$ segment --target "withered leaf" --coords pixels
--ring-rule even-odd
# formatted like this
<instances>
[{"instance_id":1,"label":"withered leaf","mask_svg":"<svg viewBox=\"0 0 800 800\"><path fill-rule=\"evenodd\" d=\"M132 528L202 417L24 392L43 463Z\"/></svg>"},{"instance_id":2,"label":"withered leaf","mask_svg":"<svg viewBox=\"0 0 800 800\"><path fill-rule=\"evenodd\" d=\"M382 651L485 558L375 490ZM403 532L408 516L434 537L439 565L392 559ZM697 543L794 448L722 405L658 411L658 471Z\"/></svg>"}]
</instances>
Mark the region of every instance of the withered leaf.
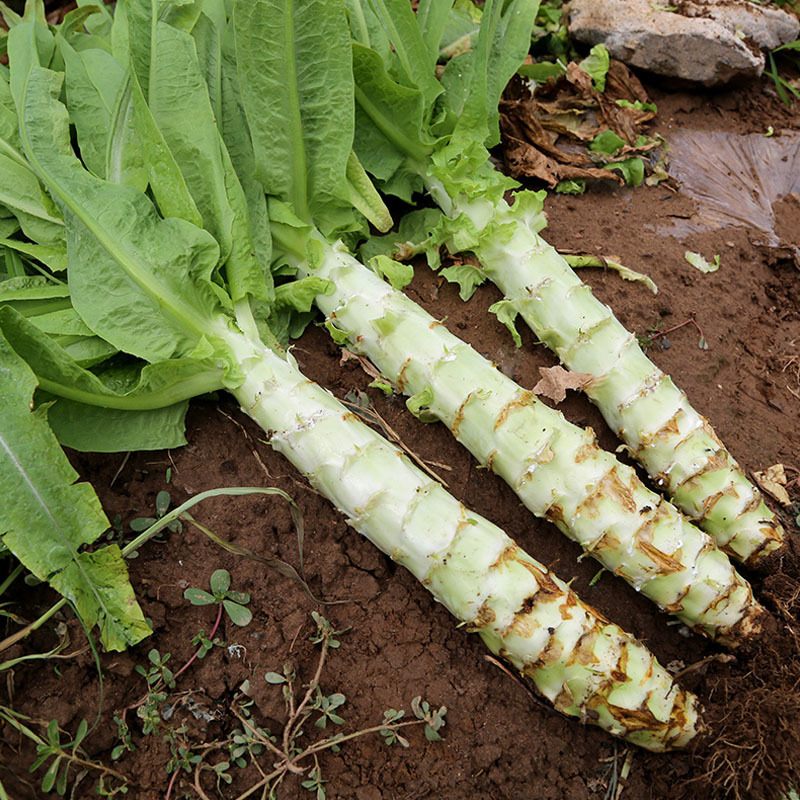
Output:
<instances>
[{"instance_id":1,"label":"withered leaf","mask_svg":"<svg viewBox=\"0 0 800 800\"><path fill-rule=\"evenodd\" d=\"M784 465L779 463L771 466L763 471L758 471L753 473L754 478L761 489L767 494L782 504L787 506L792 504L785 486L787 482Z\"/></svg>"},{"instance_id":2,"label":"withered leaf","mask_svg":"<svg viewBox=\"0 0 800 800\"><path fill-rule=\"evenodd\" d=\"M541 378L533 388L535 394L546 397L557 403L563 401L566 396L566 390L582 390L591 384L594 377L590 374L571 372L560 366L556 366L548 368L539 367Z\"/></svg>"}]
</instances>

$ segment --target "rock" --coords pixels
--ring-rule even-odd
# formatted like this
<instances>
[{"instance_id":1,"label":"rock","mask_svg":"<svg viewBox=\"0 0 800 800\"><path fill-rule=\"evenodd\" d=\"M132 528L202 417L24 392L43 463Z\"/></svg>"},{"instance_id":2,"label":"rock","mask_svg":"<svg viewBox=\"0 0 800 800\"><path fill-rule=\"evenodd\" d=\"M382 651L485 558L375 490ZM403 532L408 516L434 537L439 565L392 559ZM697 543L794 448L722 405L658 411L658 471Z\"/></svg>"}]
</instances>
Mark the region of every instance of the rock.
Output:
<instances>
[{"instance_id":1,"label":"rock","mask_svg":"<svg viewBox=\"0 0 800 800\"><path fill-rule=\"evenodd\" d=\"M685 2L680 9L681 14L688 17L708 17L721 25L734 35L744 34L763 50L770 50L797 39L800 32L800 21L792 15L775 7L758 6L751 2L727 2L723 3L718 0L707 0L703 2Z\"/></svg>"},{"instance_id":2,"label":"rock","mask_svg":"<svg viewBox=\"0 0 800 800\"><path fill-rule=\"evenodd\" d=\"M796 18L782 10L762 7L740 0L697 0L680 3L680 13L667 10L668 6L646 0L572 0L569 6L569 31L573 38L591 45L603 43L613 57L630 65L662 75L694 82L704 86L718 86L732 81L757 77L764 71L765 59L757 47L772 48L797 38L800 26Z\"/></svg>"}]
</instances>

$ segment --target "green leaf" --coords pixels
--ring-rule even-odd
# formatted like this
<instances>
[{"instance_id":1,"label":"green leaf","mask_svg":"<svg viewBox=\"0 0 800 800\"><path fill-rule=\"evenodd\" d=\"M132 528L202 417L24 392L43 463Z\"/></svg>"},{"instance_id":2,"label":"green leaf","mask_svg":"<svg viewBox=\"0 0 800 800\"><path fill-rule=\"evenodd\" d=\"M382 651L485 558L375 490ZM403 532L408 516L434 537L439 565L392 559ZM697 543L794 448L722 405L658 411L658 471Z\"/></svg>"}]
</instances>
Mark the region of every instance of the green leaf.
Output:
<instances>
[{"instance_id":1,"label":"green leaf","mask_svg":"<svg viewBox=\"0 0 800 800\"><path fill-rule=\"evenodd\" d=\"M64 224L58 211L43 189L36 175L29 165L0 151L0 203L14 213L25 235L39 244L51 244L64 241Z\"/></svg>"},{"instance_id":2,"label":"green leaf","mask_svg":"<svg viewBox=\"0 0 800 800\"><path fill-rule=\"evenodd\" d=\"M685 255L685 260L691 265L703 273L712 273L717 271L720 266L720 257L717 253L714 257L712 262L707 261L701 254L686 250Z\"/></svg>"},{"instance_id":3,"label":"green leaf","mask_svg":"<svg viewBox=\"0 0 800 800\"><path fill-rule=\"evenodd\" d=\"M352 43L353 71L356 84L355 95L357 103L354 146L360 160L369 173L382 180L388 180L400 167L407 156L424 161L430 152L433 140L426 136L423 123L425 108L424 97L418 89L403 86L390 77L380 56L375 51L356 43Z\"/></svg>"},{"instance_id":4,"label":"green leaf","mask_svg":"<svg viewBox=\"0 0 800 800\"><path fill-rule=\"evenodd\" d=\"M286 678L284 676L272 671L265 673L265 679L268 683L278 685L286 682Z\"/></svg>"},{"instance_id":5,"label":"green leaf","mask_svg":"<svg viewBox=\"0 0 800 800\"><path fill-rule=\"evenodd\" d=\"M77 748L85 738L88 732L88 722L84 719L82 719L79 725L75 735L71 744L72 748Z\"/></svg>"},{"instance_id":6,"label":"green leaf","mask_svg":"<svg viewBox=\"0 0 800 800\"><path fill-rule=\"evenodd\" d=\"M217 569L212 574L210 580L211 589L213 594L218 597L222 597L226 592L229 589L231 580L229 571L222 569Z\"/></svg>"},{"instance_id":7,"label":"green leaf","mask_svg":"<svg viewBox=\"0 0 800 800\"><path fill-rule=\"evenodd\" d=\"M61 762L61 756L55 758L48 768L42 780L41 787L43 792L49 792L54 788Z\"/></svg>"},{"instance_id":8,"label":"green leaf","mask_svg":"<svg viewBox=\"0 0 800 800\"><path fill-rule=\"evenodd\" d=\"M76 0L80 10L84 8L91 13L86 19L84 24L87 30L91 33L104 38L110 39L113 22L113 17L109 10L109 7L97 0Z\"/></svg>"},{"instance_id":9,"label":"green leaf","mask_svg":"<svg viewBox=\"0 0 800 800\"><path fill-rule=\"evenodd\" d=\"M223 56L221 110L223 140L232 166L239 180L245 199L254 256L258 264L260 275L259 293L248 283L246 288L257 297L269 302L275 297L270 268L272 257L272 239L270 231L266 197L263 188L255 176L255 159L252 142L243 110L241 106L236 67L232 26L230 26L224 43ZM234 298L238 292L232 288ZM236 203L233 210L238 213ZM233 240L236 244L236 232Z\"/></svg>"},{"instance_id":10,"label":"green leaf","mask_svg":"<svg viewBox=\"0 0 800 800\"><path fill-rule=\"evenodd\" d=\"M386 396L390 396L394 393L394 389L393 385L389 382L383 379L377 378L379 379L375 379L368 384L368 387L378 389L382 391Z\"/></svg>"},{"instance_id":11,"label":"green leaf","mask_svg":"<svg viewBox=\"0 0 800 800\"><path fill-rule=\"evenodd\" d=\"M482 14L482 8L477 7L469 0L457 0L449 11L443 31L439 41L439 57L448 60L471 50L477 42Z\"/></svg>"},{"instance_id":12,"label":"green leaf","mask_svg":"<svg viewBox=\"0 0 800 800\"><path fill-rule=\"evenodd\" d=\"M21 153L21 146L19 141L17 111L7 78L0 71L0 141L0 151L6 152L12 155Z\"/></svg>"},{"instance_id":13,"label":"green leaf","mask_svg":"<svg viewBox=\"0 0 800 800\"><path fill-rule=\"evenodd\" d=\"M376 255L382 255L405 261L417 254L424 253L429 265L436 270L439 266L440 238L438 234L439 225L443 218L442 211L434 208L424 208L407 213L401 218L397 232L391 232L382 236L376 235L371 237L360 247L359 251L362 261L368 261Z\"/></svg>"},{"instance_id":14,"label":"green leaf","mask_svg":"<svg viewBox=\"0 0 800 800\"><path fill-rule=\"evenodd\" d=\"M186 445L185 428L185 418L190 404L186 401L150 411L127 411L92 406L60 398L49 410L49 422L61 445L83 452L103 452L107 453L169 449Z\"/></svg>"},{"instance_id":15,"label":"green leaf","mask_svg":"<svg viewBox=\"0 0 800 800\"><path fill-rule=\"evenodd\" d=\"M324 324L326 329L336 345L343 346L348 343L351 333L336 326L334 322L330 320L326 320Z\"/></svg>"},{"instance_id":16,"label":"green leaf","mask_svg":"<svg viewBox=\"0 0 800 800\"><path fill-rule=\"evenodd\" d=\"M393 288L397 290L401 290L410 283L414 275L414 269L412 265L407 263L401 263L390 258L385 255L377 255L368 261L368 266L377 274L387 279Z\"/></svg>"},{"instance_id":17,"label":"green leaf","mask_svg":"<svg viewBox=\"0 0 800 800\"><path fill-rule=\"evenodd\" d=\"M179 219L160 219L149 199L132 187L111 185L88 174L71 151L66 110L58 101L62 76L31 63L24 24L11 31L10 43L17 51L12 63L12 75L18 75L19 105L24 111L20 126L21 136L28 158L42 176L68 222L68 262L73 305L90 328L118 348L153 362L192 352L205 337L212 324L219 316L219 306L210 284L210 275L218 259L218 246L210 235Z\"/></svg>"},{"instance_id":18,"label":"green leaf","mask_svg":"<svg viewBox=\"0 0 800 800\"><path fill-rule=\"evenodd\" d=\"M426 386L424 389L406 400L406 405L409 411L422 422L432 422L437 421L437 417L429 413L428 409L434 403L434 395L432 387Z\"/></svg>"},{"instance_id":19,"label":"green leaf","mask_svg":"<svg viewBox=\"0 0 800 800\"><path fill-rule=\"evenodd\" d=\"M36 380L29 368L0 334L0 372L10 378L0 382L0 406L4 409L0 419L0 487L5 501L0 516L0 539L39 580L45 580L74 604L87 626L99 625L103 644L107 649L120 650L143 639L151 632L134 598L120 550L115 545L92 553L78 551L81 547L92 543L110 526L91 487L76 482L77 476L58 445L42 413L30 411Z\"/></svg>"},{"instance_id":20,"label":"green leaf","mask_svg":"<svg viewBox=\"0 0 800 800\"><path fill-rule=\"evenodd\" d=\"M495 303L489 307L488 311L495 314L500 322L504 324L512 335L516 347L521 347L522 343L521 338L516 328L515 321L519 312L512 301L504 299Z\"/></svg>"},{"instance_id":21,"label":"green leaf","mask_svg":"<svg viewBox=\"0 0 800 800\"><path fill-rule=\"evenodd\" d=\"M148 174L143 152L148 145L144 136L140 138L135 111L133 78L128 70L124 84L115 102L107 140L103 176L111 182L133 186L141 191L145 191L148 184ZM115 21L124 18L122 6L118 3ZM195 208L194 213L199 218Z\"/></svg>"},{"instance_id":22,"label":"green leaf","mask_svg":"<svg viewBox=\"0 0 800 800\"><path fill-rule=\"evenodd\" d=\"M88 168L99 177L106 177L106 156L116 103L125 83L125 69L110 54L102 50L94 49L77 52L63 37L59 37L59 47L65 62L65 80L70 120L75 126L82 159Z\"/></svg>"},{"instance_id":23,"label":"green leaf","mask_svg":"<svg viewBox=\"0 0 800 800\"><path fill-rule=\"evenodd\" d=\"M288 308L299 311L306 312L310 311L316 296L320 294L329 295L335 290L333 284L326 279L315 276L308 276L279 286L275 289L275 304L277 308Z\"/></svg>"},{"instance_id":24,"label":"green leaf","mask_svg":"<svg viewBox=\"0 0 800 800\"><path fill-rule=\"evenodd\" d=\"M530 64L524 64L520 65L517 71L519 75L533 80L537 82L544 83L550 78L556 78L566 73L565 67L559 62L537 62Z\"/></svg>"},{"instance_id":25,"label":"green leaf","mask_svg":"<svg viewBox=\"0 0 800 800\"><path fill-rule=\"evenodd\" d=\"M555 188L555 193L566 194L584 194L586 187L586 182L582 179L567 179L559 181Z\"/></svg>"},{"instance_id":26,"label":"green leaf","mask_svg":"<svg viewBox=\"0 0 800 800\"><path fill-rule=\"evenodd\" d=\"M240 627L246 627L252 620L252 612L246 607L225 598L223 605L229 617L234 624Z\"/></svg>"},{"instance_id":27,"label":"green leaf","mask_svg":"<svg viewBox=\"0 0 800 800\"><path fill-rule=\"evenodd\" d=\"M610 163L603 166L607 169L618 169L622 174L628 186L639 186L644 181L645 169L643 158L633 157L621 161Z\"/></svg>"},{"instance_id":28,"label":"green leaf","mask_svg":"<svg viewBox=\"0 0 800 800\"><path fill-rule=\"evenodd\" d=\"M636 100L632 102L628 100L619 98L614 101L619 106L625 108L632 108L641 111L650 111L657 114L657 107L655 103L647 102Z\"/></svg>"},{"instance_id":29,"label":"green leaf","mask_svg":"<svg viewBox=\"0 0 800 800\"><path fill-rule=\"evenodd\" d=\"M199 63L193 38L187 33L160 21L156 25L156 33L151 57L148 104L155 122L178 166L202 219L203 226L219 243L222 263L228 260L233 246L232 228L234 215L226 190L226 172L214 110L210 101L205 77ZM232 168L227 173L228 182L236 183Z\"/></svg>"},{"instance_id":30,"label":"green leaf","mask_svg":"<svg viewBox=\"0 0 800 800\"><path fill-rule=\"evenodd\" d=\"M112 452L180 446L184 441L184 419L189 397L223 387L223 376L219 364L212 359L171 359L152 365L132 365L91 372L83 368L61 347L35 325L11 309L0 309L0 327L17 352L36 373L40 387L59 398L50 411L50 423L62 444L81 450ZM70 312L59 312L35 318L44 320L42 327L80 334L83 323Z\"/></svg>"},{"instance_id":31,"label":"green leaf","mask_svg":"<svg viewBox=\"0 0 800 800\"><path fill-rule=\"evenodd\" d=\"M486 279L486 274L478 267L471 264L458 264L441 270L441 273L449 282L458 284L460 288L459 293L460 298L465 301L469 300L475 292L476 288L482 284Z\"/></svg>"},{"instance_id":32,"label":"green leaf","mask_svg":"<svg viewBox=\"0 0 800 800\"><path fill-rule=\"evenodd\" d=\"M0 245L7 247L30 256L46 265L52 272L60 272L66 270L67 266L67 256L65 244L44 245L32 244L12 239L0 239Z\"/></svg>"},{"instance_id":33,"label":"green leaf","mask_svg":"<svg viewBox=\"0 0 800 800\"><path fill-rule=\"evenodd\" d=\"M202 219L174 157L151 113L135 73L129 73L129 89L131 101L127 109L120 108L120 114L132 111L138 140L143 158L143 164L155 199L164 217L176 217L202 227ZM115 158L125 160L118 170L108 169L110 179L113 171L129 174L130 161L127 156L129 149L129 134L126 125L127 119L120 116ZM133 175L136 176L136 164L133 164Z\"/></svg>"},{"instance_id":34,"label":"green leaf","mask_svg":"<svg viewBox=\"0 0 800 800\"><path fill-rule=\"evenodd\" d=\"M427 741L433 742L442 741L441 735L436 732L430 725L424 725L424 734Z\"/></svg>"},{"instance_id":35,"label":"green leaf","mask_svg":"<svg viewBox=\"0 0 800 800\"><path fill-rule=\"evenodd\" d=\"M457 121L453 136L459 149L468 147L473 141L492 146L500 141L498 105L501 96L511 78L525 59L530 48L530 39L539 0L487 0L484 6L478 41L467 63L468 71L465 76L468 87L463 110ZM451 80L451 92L456 82Z\"/></svg>"},{"instance_id":36,"label":"green leaf","mask_svg":"<svg viewBox=\"0 0 800 800\"><path fill-rule=\"evenodd\" d=\"M613 155L625 146L625 141L615 133L609 129L597 135L589 145L590 150L607 155Z\"/></svg>"},{"instance_id":37,"label":"green leaf","mask_svg":"<svg viewBox=\"0 0 800 800\"><path fill-rule=\"evenodd\" d=\"M70 307L69 290L65 284L54 284L43 276L19 276L0 282L0 304L10 305L26 316L33 316Z\"/></svg>"},{"instance_id":38,"label":"green leaf","mask_svg":"<svg viewBox=\"0 0 800 800\"><path fill-rule=\"evenodd\" d=\"M326 234L344 222L343 211L347 204L345 173L352 146L354 127L353 109L354 105L349 30L343 6L335 0L236 0L234 7L234 22L242 99L253 140L257 174L267 191L290 203L295 213L306 222L314 221Z\"/></svg>"},{"instance_id":39,"label":"green leaf","mask_svg":"<svg viewBox=\"0 0 800 800\"><path fill-rule=\"evenodd\" d=\"M184 592L184 599L188 600L193 605L197 605L199 606L216 604L218 601L214 596L205 591L198 588L189 587Z\"/></svg>"},{"instance_id":40,"label":"green leaf","mask_svg":"<svg viewBox=\"0 0 800 800\"><path fill-rule=\"evenodd\" d=\"M362 214L381 232L389 231L393 224L393 220L389 211L357 157L352 150L348 160L346 173L348 197L351 204Z\"/></svg>"},{"instance_id":41,"label":"green leaf","mask_svg":"<svg viewBox=\"0 0 800 800\"><path fill-rule=\"evenodd\" d=\"M420 22L427 22L429 18L426 14L420 21L411 8L411 4L402 0L370 0L371 7L382 24L392 47L395 58L395 73L401 83L407 86L417 88L421 93L427 106L431 106L442 91L442 87L436 79L434 69L438 55L438 45L435 50L423 38ZM443 28L443 20L439 20L435 26ZM435 27L431 34L435 36Z\"/></svg>"},{"instance_id":42,"label":"green leaf","mask_svg":"<svg viewBox=\"0 0 800 800\"><path fill-rule=\"evenodd\" d=\"M589 56L579 62L579 67L591 77L594 89L600 92L604 92L605 86L606 78L610 64L610 57L605 45L601 43L591 48Z\"/></svg>"},{"instance_id":43,"label":"green leaf","mask_svg":"<svg viewBox=\"0 0 800 800\"><path fill-rule=\"evenodd\" d=\"M441 41L450 16L452 0L421 0L418 5L416 14L419 27L422 37L434 65L438 59Z\"/></svg>"}]
</instances>

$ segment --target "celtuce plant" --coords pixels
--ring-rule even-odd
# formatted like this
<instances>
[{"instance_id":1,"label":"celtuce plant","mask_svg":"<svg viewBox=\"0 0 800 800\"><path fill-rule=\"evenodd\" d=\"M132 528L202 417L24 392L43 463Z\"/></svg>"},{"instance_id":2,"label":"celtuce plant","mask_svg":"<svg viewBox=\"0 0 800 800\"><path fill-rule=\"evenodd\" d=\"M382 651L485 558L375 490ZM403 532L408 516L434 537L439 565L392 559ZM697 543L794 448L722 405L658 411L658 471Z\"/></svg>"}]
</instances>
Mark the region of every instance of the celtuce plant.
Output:
<instances>
[{"instance_id":1,"label":"celtuce plant","mask_svg":"<svg viewBox=\"0 0 800 800\"><path fill-rule=\"evenodd\" d=\"M223 171L208 174L206 183L185 179L197 154L170 147L163 115L169 106L141 121L156 93L153 76L168 63L166 82L176 104L204 86L210 64L220 64L218 45L224 34L224 4L210 2L201 10L168 5L156 20L149 2L121 3L109 33L115 43L123 32L131 46L130 70L116 102L146 73L150 82L138 97L137 114L150 138L138 141L156 199L168 182L155 170L156 158L177 192L163 200L192 218L210 201L219 212L213 219L221 238L233 219L241 248L237 257L206 230L178 215L164 218L139 186L112 183L88 172L71 148L68 109L60 102L63 74L48 67L57 45L44 22L43 4L33 1L9 33L10 86L19 115L20 141L29 164L42 181L63 218L66 232L70 305L93 335L136 360L140 372L161 375L161 384L138 383L134 392L116 391L73 361L60 346L16 309L2 309L2 335L54 394L63 390L79 408L116 419L129 409L133 424L150 430L150 441L158 440L148 412L211 388L230 390L248 414L269 433L274 447L285 454L347 517L352 525L419 578L440 602L533 681L558 709L654 750L685 746L699 730L697 700L677 685L644 646L589 608L564 584L526 554L493 524L473 514L323 390L304 377L276 344L264 312L272 292L257 260L250 257L252 226L260 207L226 167L228 152L218 139ZM199 107L185 130L200 141L215 118ZM321 20L342 21L340 9L332 3L313 3ZM333 177L345 185L349 146ZM278 6L289 26L300 23L287 6ZM112 449L117 431L105 429L106 447ZM192 35L211 47L203 52ZM120 437L128 444L138 431ZM204 376L199 384L186 376Z\"/></svg>"},{"instance_id":2,"label":"celtuce plant","mask_svg":"<svg viewBox=\"0 0 800 800\"><path fill-rule=\"evenodd\" d=\"M492 309L511 329L518 314L572 371L596 376L586 392L656 482L692 520L708 531L724 551L751 567L779 549L785 539L782 527L707 422L690 405L685 395L644 354L636 341L538 233L544 224L540 194L519 191L510 207L503 194L518 185L493 169L486 148L499 142L497 104L505 86L527 54L537 0L490 0L485 5L475 50L450 60L438 84L432 81L449 4L446 0L423 0L415 16L406 0L363 0L350 9L358 117L355 149L368 171L380 180L385 190L408 199L413 191L426 190L446 215L438 225L421 228L417 237L431 252L443 242L451 252L473 251L483 266L445 269L447 279L459 281L464 300L487 278L496 283L506 297Z\"/></svg>"},{"instance_id":3,"label":"celtuce plant","mask_svg":"<svg viewBox=\"0 0 800 800\"><path fill-rule=\"evenodd\" d=\"M407 403L415 413L443 421L459 441L483 464L505 479L532 513L549 519L612 572L690 626L724 644L735 645L759 633L764 612L749 587L709 536L690 524L671 504L645 487L632 469L598 447L593 432L576 427L514 382L399 291L392 288L340 248L331 250L312 269L301 263L301 271L329 280L334 288L315 300L327 316L330 330L347 337L349 347L366 356L411 399Z\"/></svg>"},{"instance_id":4,"label":"celtuce plant","mask_svg":"<svg viewBox=\"0 0 800 800\"><path fill-rule=\"evenodd\" d=\"M751 589L709 537L687 523L674 508L641 485L634 472L597 448L592 434L572 426L511 381L424 312L358 264L333 235L326 237L312 226L336 218L329 206L346 209L346 197L315 209L311 203L313 185L321 183L330 164L330 149L322 169L315 135L325 111L325 130L348 130L347 106L304 101L311 94L288 67L295 61L325 73L316 77L319 94L334 98L344 90L349 55L338 45L329 45L325 61L307 51L302 34L290 43L277 33L270 48L263 48L263 30L280 26L283 12L275 3L258 2L235 6L237 69L254 148L257 175L276 200L287 205L296 222L273 227L285 260L308 281L318 280L317 304L329 317L329 327L374 361L380 370L413 397L411 403L443 420L472 453L506 479L533 513L549 518L606 566L690 626L732 647L760 632L763 610L753 597ZM328 27L328 41L341 43L342 33L329 18L323 21L321 4L315 28ZM336 143L344 160L348 152L348 139ZM274 163L292 164L292 169L275 174ZM390 271L400 268L385 259L381 263ZM329 197L336 198L335 182L327 190ZM295 99L287 88L298 84ZM280 94L283 103L272 102Z\"/></svg>"}]
</instances>

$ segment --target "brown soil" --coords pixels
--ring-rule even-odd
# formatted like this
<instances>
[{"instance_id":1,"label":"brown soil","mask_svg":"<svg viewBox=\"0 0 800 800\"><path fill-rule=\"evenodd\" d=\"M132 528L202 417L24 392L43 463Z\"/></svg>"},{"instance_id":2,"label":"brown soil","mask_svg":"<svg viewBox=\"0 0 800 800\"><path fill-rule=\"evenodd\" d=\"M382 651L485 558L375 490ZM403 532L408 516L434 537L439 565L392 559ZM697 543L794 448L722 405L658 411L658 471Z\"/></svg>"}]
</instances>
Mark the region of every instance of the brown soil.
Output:
<instances>
[{"instance_id":1,"label":"brown soil","mask_svg":"<svg viewBox=\"0 0 800 800\"><path fill-rule=\"evenodd\" d=\"M165 727L187 726L184 736L196 746L224 739L238 723L229 711L238 686L249 678L257 723L279 732L284 716L280 688L265 683L264 674L291 660L306 681L316 666L311 611L323 612L343 633L341 648L331 652L321 681L324 693L343 692L347 731L375 725L385 708L407 708L416 694L448 709L443 742L427 743L418 727L409 730L410 749L386 746L379 735L365 736L319 758L329 798L396 798L581 800L710 797L709 772L721 796L767 797L779 786L776 768L748 786L748 772L727 762L732 753L776 752L793 746L798 716L785 723L798 694L792 692L790 623L796 618L794 570L754 581L762 599L777 615L778 623L759 654L724 663L711 660L680 680L702 697L719 740L714 750L662 756L631 749L600 731L561 717L535 700L524 686L489 661L480 639L463 631L411 576L365 542L264 441L264 437L227 398L196 402L189 416L189 445L177 451L114 456L72 454L74 465L96 486L110 519L119 514L124 523L152 513L157 492L167 488L175 505L201 490L234 485L276 485L293 495L305 519L305 574L315 596L345 603L323 607L311 600L297 583L260 564L228 553L190 526L145 546L129 566L137 595L155 628L154 637L127 653L103 655L103 717L84 745L88 755L108 765L116 731L112 717L141 696L145 684L134 665L146 663L149 648L170 653L176 667L190 657L192 635L213 625L214 609L191 606L182 598L185 587L207 587L211 571L222 566L232 572L234 588L250 592L254 621L244 629L223 621L221 636L233 649L216 648L181 677L168 702L181 701ZM657 281L659 295L602 270L586 270L583 276L630 330L668 329L694 317L711 349L699 349L697 330L689 324L655 340L648 353L683 386L748 472L783 462L792 481L800 467L800 313L800 276L789 249L754 248L744 227L693 234L685 241L657 234L658 227L703 209L663 186L630 190L598 186L582 197L550 196L548 240L560 248L617 257ZM675 625L622 582L604 574L590 587L598 568L549 524L532 518L502 481L478 467L441 425L422 426L406 411L402 398L382 396L354 360L342 365L339 352L321 328L311 328L293 351L303 371L339 396L364 390L407 447L434 466L454 495L498 524L606 615L645 641L664 664L686 667L722 651ZM486 309L500 297L494 287L482 287L466 306L451 286L421 267L408 293L528 388L555 358L524 332L520 350ZM0 693L0 701L39 720L56 719L68 732L97 713L101 690L89 653L67 659L18 666ZM725 94L670 94L648 87L660 110L653 127L667 138L678 128L749 132L800 127L800 114L786 112L765 83ZM297 539L285 503L276 497L215 498L192 510L198 520L238 546L299 565ZM133 750L113 764L132 781L129 797L145 800L166 796L169 747L157 736L142 736L139 722L133 719ZM6 726L0 733L0 777L15 799L39 797L40 774L27 774L34 753ZM572 422L593 426L606 449L618 444L585 397L572 393L560 407ZM800 245L798 200L790 198L777 209L778 229L786 244ZM703 275L684 261L686 249L722 258L718 273ZM33 590L14 611L29 620L45 609L53 597ZM219 796L233 798L259 779L253 767L231 770L235 780ZM56 635L46 627L25 642L24 653L52 648ZM197 797L188 774L181 772L170 797ZM293 777L277 793L282 798L312 797ZM630 753L629 774L613 794L608 783ZM76 622L68 620L73 652L86 641ZM87 776L74 796L93 797ZM223 751L209 753L210 764L223 759ZM204 780L205 792L214 797L213 780Z\"/></svg>"}]
</instances>

